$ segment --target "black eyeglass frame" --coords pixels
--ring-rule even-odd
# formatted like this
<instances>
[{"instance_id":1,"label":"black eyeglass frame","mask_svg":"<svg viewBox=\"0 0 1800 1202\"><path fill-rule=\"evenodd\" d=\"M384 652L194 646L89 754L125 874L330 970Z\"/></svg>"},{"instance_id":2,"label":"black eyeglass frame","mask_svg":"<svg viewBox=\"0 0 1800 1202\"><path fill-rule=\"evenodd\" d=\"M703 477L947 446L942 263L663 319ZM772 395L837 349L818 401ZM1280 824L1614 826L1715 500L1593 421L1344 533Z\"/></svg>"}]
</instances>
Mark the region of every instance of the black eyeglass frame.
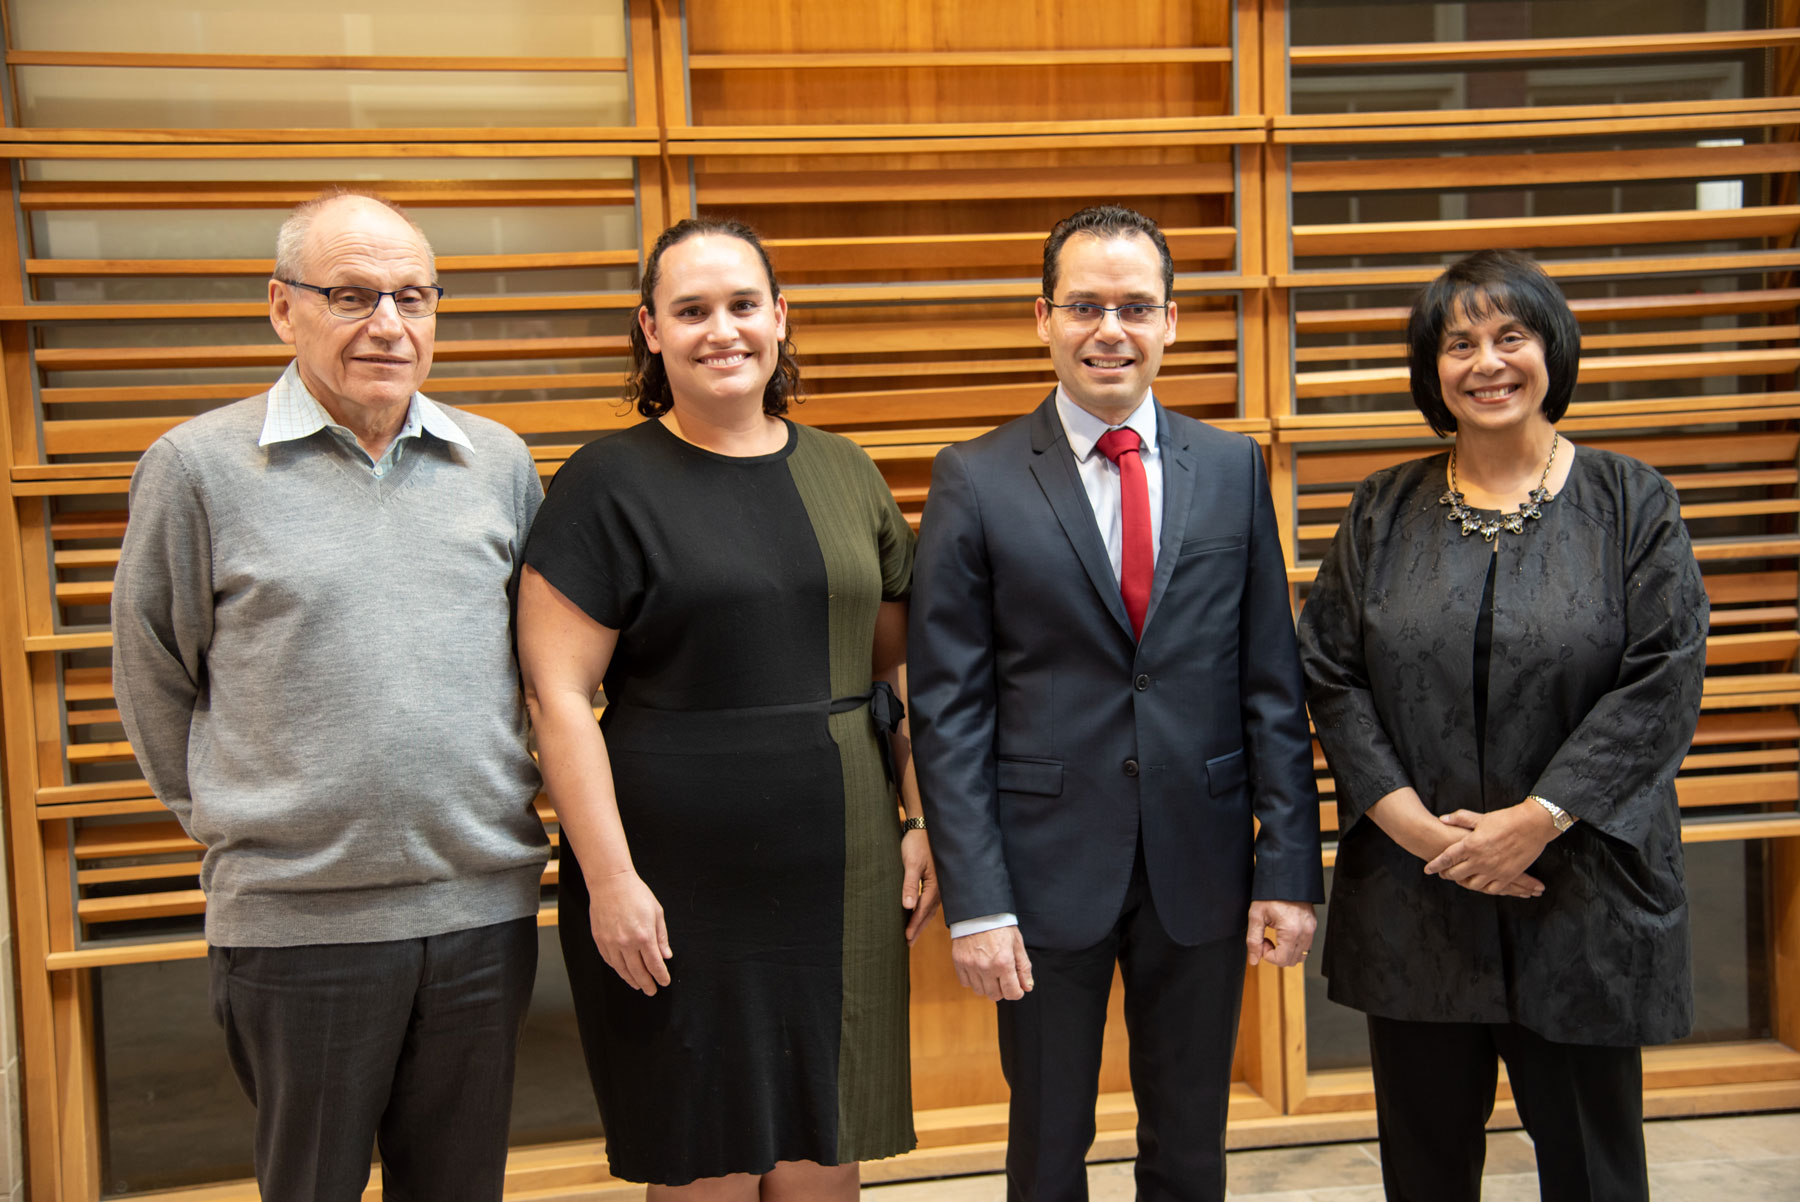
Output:
<instances>
[{"instance_id":1,"label":"black eyeglass frame","mask_svg":"<svg viewBox=\"0 0 1800 1202\"><path fill-rule=\"evenodd\" d=\"M1041 298L1052 310L1068 310L1082 308L1099 310L1100 316L1097 320L1104 320L1104 314L1111 313L1117 315L1122 324L1125 320L1122 311L1128 309L1161 310L1165 315L1170 306L1167 302L1160 304L1145 302L1130 302L1116 306L1106 306L1088 302L1073 302L1060 305L1047 296Z\"/></svg>"},{"instance_id":2,"label":"black eyeglass frame","mask_svg":"<svg viewBox=\"0 0 1800 1202\"><path fill-rule=\"evenodd\" d=\"M324 287L279 277L275 277L277 281L287 286L300 288L319 294L325 299L328 310L332 315L345 320L365 320L376 312L384 298L394 298L395 312L404 319L418 320L435 315L447 290L439 285L413 285L394 290L384 291L357 285L343 285ZM344 290L376 294L374 303L366 314L350 315L339 313L333 305L332 293ZM401 309L397 295L403 292L435 293L431 311L421 314L407 314Z\"/></svg>"}]
</instances>

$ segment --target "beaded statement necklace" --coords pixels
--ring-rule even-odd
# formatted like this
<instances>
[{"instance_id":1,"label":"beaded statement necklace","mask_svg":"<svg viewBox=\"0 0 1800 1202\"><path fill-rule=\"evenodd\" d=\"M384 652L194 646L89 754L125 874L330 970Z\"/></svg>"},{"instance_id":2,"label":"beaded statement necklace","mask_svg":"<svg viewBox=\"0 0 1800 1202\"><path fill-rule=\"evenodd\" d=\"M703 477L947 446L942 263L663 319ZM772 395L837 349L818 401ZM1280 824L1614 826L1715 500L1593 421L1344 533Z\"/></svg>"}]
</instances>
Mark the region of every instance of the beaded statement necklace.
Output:
<instances>
[{"instance_id":1,"label":"beaded statement necklace","mask_svg":"<svg viewBox=\"0 0 1800 1202\"><path fill-rule=\"evenodd\" d=\"M1537 486L1528 495L1528 500L1520 503L1516 513L1503 513L1488 519L1467 506L1463 495L1457 487L1456 454L1452 448L1449 461L1449 487L1439 499L1439 505L1448 506L1447 520L1460 523L1463 537L1478 531L1487 542L1494 542L1502 529L1513 534L1523 533L1525 520L1538 520L1542 515L1542 507L1554 500L1546 485L1556 457L1560 436L1554 433L1552 447Z\"/></svg>"}]
</instances>

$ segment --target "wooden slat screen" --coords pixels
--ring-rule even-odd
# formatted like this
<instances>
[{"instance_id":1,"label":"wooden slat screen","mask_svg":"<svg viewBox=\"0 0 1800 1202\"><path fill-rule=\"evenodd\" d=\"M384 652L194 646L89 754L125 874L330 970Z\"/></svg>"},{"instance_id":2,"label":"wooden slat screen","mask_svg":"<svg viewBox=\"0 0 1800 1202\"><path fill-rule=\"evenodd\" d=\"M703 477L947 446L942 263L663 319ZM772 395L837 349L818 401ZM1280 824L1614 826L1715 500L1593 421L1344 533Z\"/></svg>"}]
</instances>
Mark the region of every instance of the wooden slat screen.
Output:
<instances>
[{"instance_id":1,"label":"wooden slat screen","mask_svg":"<svg viewBox=\"0 0 1800 1202\"><path fill-rule=\"evenodd\" d=\"M1362 476L1437 446L1408 402L1402 326L1411 293L1458 255L1486 245L1534 250L1562 283L1584 325L1583 374L1563 432L1652 462L1679 488L1715 611L1702 725L1679 780L1687 840L1768 839L1777 901L1774 1040L1648 1056L1651 1113L1800 1104L1800 673L1800 0L1776 0L1762 28L1610 30L1584 26L1579 6L1528 5L1540 27L1488 29L1489 6L1407 6L1394 28L1364 29L1323 0L1262 0L1058 10L1013 0L943 14L899 3L733 5L722 0L595 0L593 21L514 43L448 28L402 54L326 41L75 43L41 0L9 0L8 105L0 151L17 203L0 242L1 443L12 516L0 538L0 672L33 1199L81 1202L100 1196L89 973L103 967L202 954L194 846L150 796L117 723L105 625L130 473L140 451L178 420L264 388L290 357L268 328L263 285L280 214L329 179L366 181L409 206L433 237L448 288L429 393L505 422L528 438L546 477L582 442L636 421L620 402L642 251L668 222L690 214L739 217L762 231L788 290L806 385L796 419L843 432L867 449L916 523L936 451L1031 409L1055 381L1030 319L1044 231L1082 204L1121 201L1158 218L1175 254L1181 330L1157 385L1164 403L1251 436L1266 448L1297 604ZM923 1151L871 1174L927 1174L988 1165L1004 1122L986 1009L956 989L937 929L914 958L915 1089ZM1267 969L1249 978L1231 1102L1235 1139L1288 1142L1372 1131L1367 1075L1309 1069L1301 976ZM579 1182L612 1197L594 1146L515 1155L515 1191ZM1098 1154L1131 1154L1122 1036L1108 1044ZM318 120L275 127L244 80L295 81ZM351 102L397 91L468 95L437 106ZM1326 829L1336 830L1330 779L1318 758Z\"/></svg>"}]
</instances>

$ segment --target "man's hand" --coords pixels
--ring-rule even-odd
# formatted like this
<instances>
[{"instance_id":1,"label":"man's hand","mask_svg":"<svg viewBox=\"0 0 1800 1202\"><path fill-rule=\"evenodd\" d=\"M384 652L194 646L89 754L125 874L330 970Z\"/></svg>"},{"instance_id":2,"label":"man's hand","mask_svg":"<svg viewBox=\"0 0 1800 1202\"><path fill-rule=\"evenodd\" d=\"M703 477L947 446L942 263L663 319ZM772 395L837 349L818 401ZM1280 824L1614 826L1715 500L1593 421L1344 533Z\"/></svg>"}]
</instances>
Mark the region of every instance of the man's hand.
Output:
<instances>
[{"instance_id":1,"label":"man's hand","mask_svg":"<svg viewBox=\"0 0 1800 1202\"><path fill-rule=\"evenodd\" d=\"M1316 920L1312 904L1277 900L1258 900L1251 903L1246 938L1249 965L1254 967L1264 958L1277 967L1288 967L1299 963L1309 952L1316 927ZM1272 930L1275 937L1271 940L1268 933Z\"/></svg>"},{"instance_id":2,"label":"man's hand","mask_svg":"<svg viewBox=\"0 0 1800 1202\"><path fill-rule=\"evenodd\" d=\"M1423 871L1483 893L1520 895L1513 885L1558 833L1550 816L1538 803L1529 800L1488 814L1461 810L1440 817L1443 824L1469 832L1426 864Z\"/></svg>"},{"instance_id":3,"label":"man's hand","mask_svg":"<svg viewBox=\"0 0 1800 1202\"><path fill-rule=\"evenodd\" d=\"M1018 926L1011 925L954 939L952 943L953 962L959 982L974 992L990 1000L1019 1000L1034 987L1030 963Z\"/></svg>"},{"instance_id":4,"label":"man's hand","mask_svg":"<svg viewBox=\"0 0 1800 1202\"><path fill-rule=\"evenodd\" d=\"M603 959L630 986L650 996L672 981L664 961L672 957L662 906L636 872L628 870L589 882L591 934Z\"/></svg>"}]
</instances>

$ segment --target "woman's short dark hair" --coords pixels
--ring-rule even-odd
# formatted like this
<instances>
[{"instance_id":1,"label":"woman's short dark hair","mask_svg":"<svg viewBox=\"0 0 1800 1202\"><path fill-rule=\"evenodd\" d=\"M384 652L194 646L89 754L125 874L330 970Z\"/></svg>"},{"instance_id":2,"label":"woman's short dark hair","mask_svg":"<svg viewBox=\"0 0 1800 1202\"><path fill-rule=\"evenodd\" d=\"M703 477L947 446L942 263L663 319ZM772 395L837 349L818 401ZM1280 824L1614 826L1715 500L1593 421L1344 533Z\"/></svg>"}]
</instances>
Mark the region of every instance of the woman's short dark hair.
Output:
<instances>
[{"instance_id":1,"label":"woman's short dark hair","mask_svg":"<svg viewBox=\"0 0 1800 1202\"><path fill-rule=\"evenodd\" d=\"M739 221L699 218L680 221L661 233L648 257L641 282L641 304L652 317L656 314L654 294L660 280L660 262L666 250L692 237L711 235L731 236L753 247L767 275L771 302L782 294L768 254L754 231ZM647 418L657 418L671 410L673 399L661 354L650 351L640 322L634 318L629 329L630 369L623 398ZM778 363L763 392L763 413L779 417L787 412L790 400L799 398L800 382L795 347L792 337L793 323L791 313L778 349Z\"/></svg>"},{"instance_id":2,"label":"woman's short dark hair","mask_svg":"<svg viewBox=\"0 0 1800 1202\"><path fill-rule=\"evenodd\" d=\"M1457 422L1443 398L1438 368L1443 333L1460 308L1467 318L1478 321L1500 312L1522 323L1544 343L1548 385L1541 409L1548 422L1559 422L1570 404L1579 368L1580 328L1562 292L1534 260L1513 250L1483 250L1454 263L1420 293L1412 307L1406 330L1412 399L1435 433L1441 436L1457 431Z\"/></svg>"}]
</instances>

